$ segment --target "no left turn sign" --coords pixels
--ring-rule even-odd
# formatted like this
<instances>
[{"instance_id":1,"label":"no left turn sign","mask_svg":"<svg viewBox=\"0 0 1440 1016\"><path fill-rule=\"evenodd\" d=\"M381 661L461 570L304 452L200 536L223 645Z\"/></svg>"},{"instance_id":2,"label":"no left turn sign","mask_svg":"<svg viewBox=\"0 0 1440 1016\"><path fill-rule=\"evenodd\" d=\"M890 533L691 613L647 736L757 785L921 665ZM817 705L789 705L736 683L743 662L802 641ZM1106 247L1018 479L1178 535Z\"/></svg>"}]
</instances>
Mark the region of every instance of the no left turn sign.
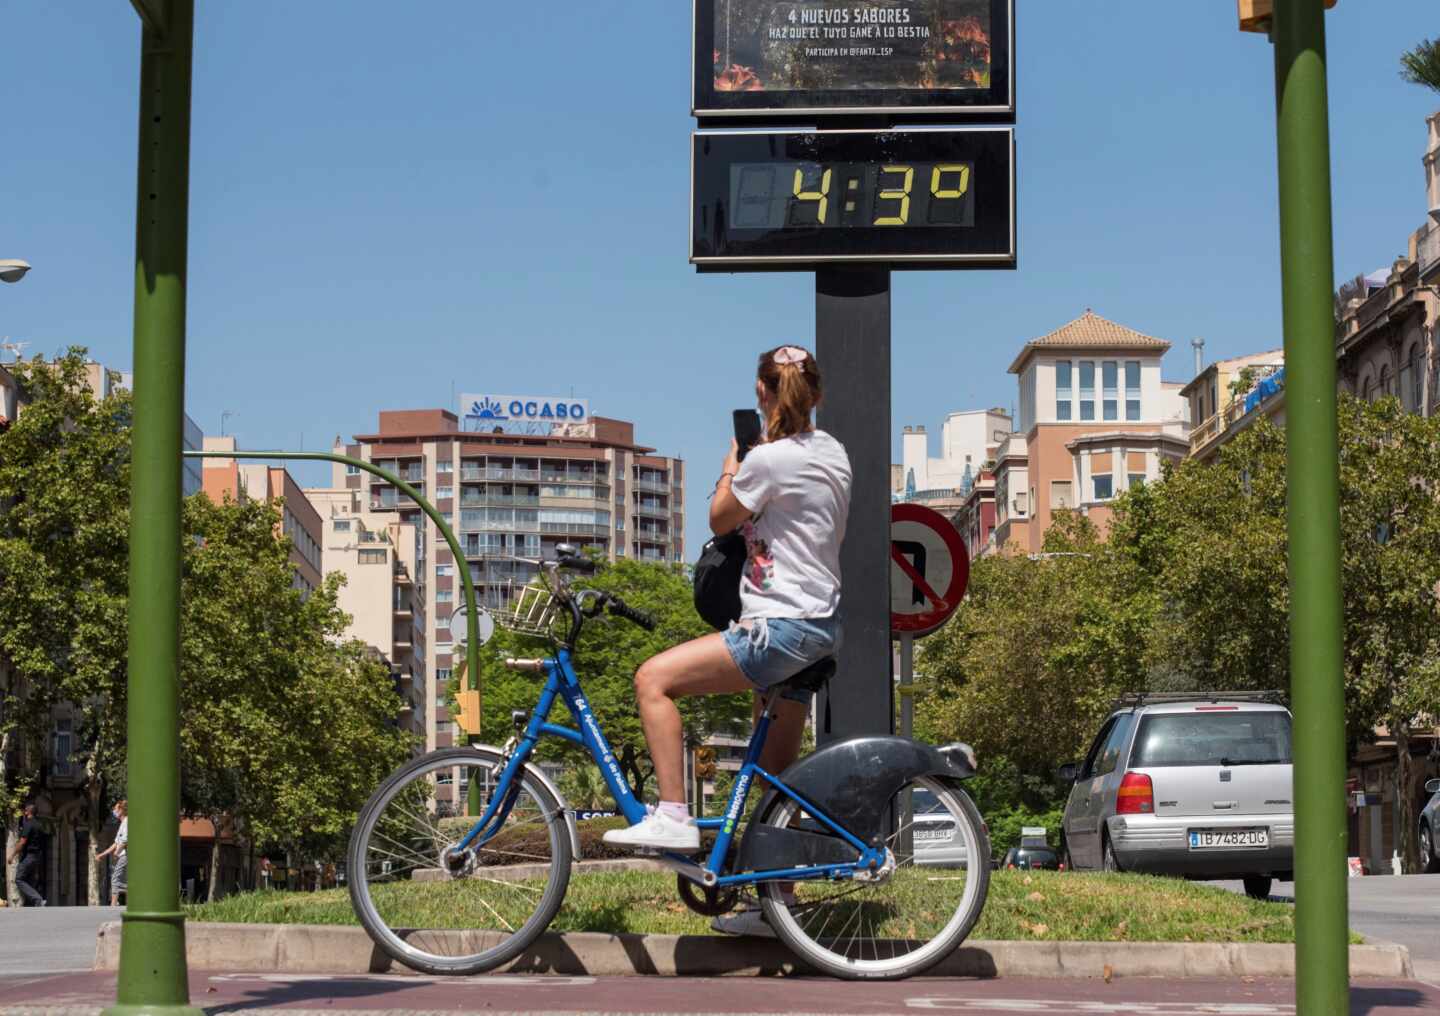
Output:
<instances>
[{"instance_id":1,"label":"no left turn sign","mask_svg":"<svg viewBox=\"0 0 1440 1016\"><path fill-rule=\"evenodd\" d=\"M941 627L958 606L965 593L969 570L968 554L959 534L951 522L935 510L916 504L892 505L890 554L891 622L892 635L924 636Z\"/></svg>"}]
</instances>

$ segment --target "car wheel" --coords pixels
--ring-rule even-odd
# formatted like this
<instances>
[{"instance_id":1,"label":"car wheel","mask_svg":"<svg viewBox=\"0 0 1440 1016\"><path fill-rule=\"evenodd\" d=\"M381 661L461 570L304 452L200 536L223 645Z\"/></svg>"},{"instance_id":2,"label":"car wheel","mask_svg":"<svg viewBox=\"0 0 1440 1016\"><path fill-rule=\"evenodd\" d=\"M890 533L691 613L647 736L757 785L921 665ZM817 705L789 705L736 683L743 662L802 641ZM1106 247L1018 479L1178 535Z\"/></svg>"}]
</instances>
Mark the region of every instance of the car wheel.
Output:
<instances>
[{"instance_id":1,"label":"car wheel","mask_svg":"<svg viewBox=\"0 0 1440 1016\"><path fill-rule=\"evenodd\" d=\"M1115 855L1110 842L1107 837L1104 841L1103 852L1103 870L1107 872L1118 873L1122 871L1118 861Z\"/></svg>"},{"instance_id":2,"label":"car wheel","mask_svg":"<svg viewBox=\"0 0 1440 1016\"><path fill-rule=\"evenodd\" d=\"M1428 824L1422 824L1420 828L1420 837L1419 841L1422 871L1426 873L1433 873L1440 872L1440 857L1437 857L1433 835Z\"/></svg>"},{"instance_id":3,"label":"car wheel","mask_svg":"<svg viewBox=\"0 0 1440 1016\"><path fill-rule=\"evenodd\" d=\"M1271 876L1245 876L1243 882L1246 894L1253 899L1268 901L1273 881Z\"/></svg>"}]
</instances>

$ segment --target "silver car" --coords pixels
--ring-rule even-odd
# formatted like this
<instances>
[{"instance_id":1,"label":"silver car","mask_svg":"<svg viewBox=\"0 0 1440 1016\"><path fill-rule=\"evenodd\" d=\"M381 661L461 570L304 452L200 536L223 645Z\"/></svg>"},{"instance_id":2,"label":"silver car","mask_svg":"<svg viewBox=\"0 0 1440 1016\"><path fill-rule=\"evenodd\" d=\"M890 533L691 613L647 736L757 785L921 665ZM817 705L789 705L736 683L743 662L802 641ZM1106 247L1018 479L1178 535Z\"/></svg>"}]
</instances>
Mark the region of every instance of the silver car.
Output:
<instances>
[{"instance_id":1,"label":"silver car","mask_svg":"<svg viewBox=\"0 0 1440 1016\"><path fill-rule=\"evenodd\" d=\"M1101 728L1084 761L1061 767L1060 778L1072 784L1063 818L1065 861L1072 869L1122 870L1203 879L1243 879L1248 895L1267 898L1273 879L1293 879L1293 832L1291 715L1267 694L1143 695L1126 698Z\"/></svg>"},{"instance_id":2,"label":"silver car","mask_svg":"<svg viewBox=\"0 0 1440 1016\"><path fill-rule=\"evenodd\" d=\"M1440 779L1432 779L1425 784L1425 790L1433 795L1421 813L1419 821L1419 839L1421 871L1427 873L1440 872Z\"/></svg>"},{"instance_id":3,"label":"silver car","mask_svg":"<svg viewBox=\"0 0 1440 1016\"><path fill-rule=\"evenodd\" d=\"M941 802L927 789L912 790L911 805L913 816L914 865L921 866L967 868L967 848L958 836L953 817Z\"/></svg>"}]
</instances>

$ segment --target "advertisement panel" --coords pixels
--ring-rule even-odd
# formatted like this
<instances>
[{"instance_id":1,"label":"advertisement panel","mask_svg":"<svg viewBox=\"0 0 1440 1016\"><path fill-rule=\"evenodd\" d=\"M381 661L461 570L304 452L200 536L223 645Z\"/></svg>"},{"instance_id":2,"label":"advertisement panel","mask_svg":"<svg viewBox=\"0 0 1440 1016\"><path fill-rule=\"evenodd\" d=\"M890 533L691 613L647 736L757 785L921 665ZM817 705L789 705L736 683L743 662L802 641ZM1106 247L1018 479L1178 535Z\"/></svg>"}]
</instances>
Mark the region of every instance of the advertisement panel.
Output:
<instances>
[{"instance_id":1,"label":"advertisement panel","mask_svg":"<svg viewBox=\"0 0 1440 1016\"><path fill-rule=\"evenodd\" d=\"M507 431L517 429L533 431L563 424L583 424L589 422L588 399L551 396L465 393L460 396L459 409L462 430L472 432Z\"/></svg>"},{"instance_id":2,"label":"advertisement panel","mask_svg":"<svg viewBox=\"0 0 1440 1016\"><path fill-rule=\"evenodd\" d=\"M1013 0L695 0L695 73L691 112L698 117L765 116L772 119L825 113L919 115L961 112L1013 118Z\"/></svg>"}]
</instances>

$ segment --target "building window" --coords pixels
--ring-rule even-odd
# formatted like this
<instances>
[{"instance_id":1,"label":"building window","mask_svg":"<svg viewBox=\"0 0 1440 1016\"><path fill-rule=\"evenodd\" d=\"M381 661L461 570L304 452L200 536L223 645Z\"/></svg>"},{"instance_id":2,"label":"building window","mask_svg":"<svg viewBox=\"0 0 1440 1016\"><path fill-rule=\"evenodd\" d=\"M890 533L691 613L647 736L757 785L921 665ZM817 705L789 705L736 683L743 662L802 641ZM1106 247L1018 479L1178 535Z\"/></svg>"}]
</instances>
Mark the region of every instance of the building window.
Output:
<instances>
[{"instance_id":1,"label":"building window","mask_svg":"<svg viewBox=\"0 0 1440 1016\"><path fill-rule=\"evenodd\" d=\"M333 524L335 532L345 532L347 533L351 531L351 520L335 520Z\"/></svg>"},{"instance_id":2,"label":"building window","mask_svg":"<svg viewBox=\"0 0 1440 1016\"><path fill-rule=\"evenodd\" d=\"M1411 345L1408 356L1400 371L1402 397L1407 403L1407 408L1415 413L1421 411L1423 398L1423 372L1419 342Z\"/></svg>"},{"instance_id":3,"label":"building window","mask_svg":"<svg viewBox=\"0 0 1440 1016\"><path fill-rule=\"evenodd\" d=\"M436 603L448 603L453 601L453 590L447 589L436 589Z\"/></svg>"},{"instance_id":4,"label":"building window","mask_svg":"<svg viewBox=\"0 0 1440 1016\"><path fill-rule=\"evenodd\" d=\"M1068 421L1072 419L1072 396L1073 392L1072 363L1068 360L1056 361L1056 420L1061 421Z\"/></svg>"},{"instance_id":5,"label":"building window","mask_svg":"<svg viewBox=\"0 0 1440 1016\"><path fill-rule=\"evenodd\" d=\"M73 734L72 719L56 719L52 748L52 775L57 778L67 779L74 775L74 768L71 757L73 748Z\"/></svg>"},{"instance_id":6,"label":"building window","mask_svg":"<svg viewBox=\"0 0 1440 1016\"><path fill-rule=\"evenodd\" d=\"M1113 481L1112 474L1094 474L1092 478L1094 494L1093 499L1097 501L1111 499L1113 495Z\"/></svg>"},{"instance_id":7,"label":"building window","mask_svg":"<svg viewBox=\"0 0 1440 1016\"><path fill-rule=\"evenodd\" d=\"M454 575L454 564L438 564L435 569L435 573L437 577L448 577Z\"/></svg>"},{"instance_id":8,"label":"building window","mask_svg":"<svg viewBox=\"0 0 1440 1016\"><path fill-rule=\"evenodd\" d=\"M361 471L358 465L351 463L346 463L346 475L358 475Z\"/></svg>"},{"instance_id":9,"label":"building window","mask_svg":"<svg viewBox=\"0 0 1440 1016\"><path fill-rule=\"evenodd\" d=\"M450 681L452 673L452 668L436 668L436 678L437 682Z\"/></svg>"},{"instance_id":10,"label":"building window","mask_svg":"<svg viewBox=\"0 0 1440 1016\"><path fill-rule=\"evenodd\" d=\"M1102 420L1111 421L1118 420L1118 361L1102 361Z\"/></svg>"},{"instance_id":11,"label":"building window","mask_svg":"<svg viewBox=\"0 0 1440 1016\"><path fill-rule=\"evenodd\" d=\"M445 475L453 473L453 463L448 460L436 462L436 471L437 475Z\"/></svg>"},{"instance_id":12,"label":"building window","mask_svg":"<svg viewBox=\"0 0 1440 1016\"><path fill-rule=\"evenodd\" d=\"M1379 380L1379 398L1389 397L1394 394L1392 379L1388 365L1382 365L1380 369Z\"/></svg>"},{"instance_id":13,"label":"building window","mask_svg":"<svg viewBox=\"0 0 1440 1016\"><path fill-rule=\"evenodd\" d=\"M1052 481L1051 488L1050 508L1055 509L1066 509L1074 507L1071 481Z\"/></svg>"},{"instance_id":14,"label":"building window","mask_svg":"<svg viewBox=\"0 0 1440 1016\"><path fill-rule=\"evenodd\" d=\"M453 486L437 486L435 493L437 499L453 498L454 494Z\"/></svg>"},{"instance_id":15,"label":"building window","mask_svg":"<svg viewBox=\"0 0 1440 1016\"><path fill-rule=\"evenodd\" d=\"M382 564L386 563L388 556L386 551L382 549L362 549L358 551L358 564Z\"/></svg>"},{"instance_id":16,"label":"building window","mask_svg":"<svg viewBox=\"0 0 1440 1016\"><path fill-rule=\"evenodd\" d=\"M1126 421L1137 421L1141 419L1140 361L1136 360L1125 361L1125 377Z\"/></svg>"},{"instance_id":17,"label":"building window","mask_svg":"<svg viewBox=\"0 0 1440 1016\"><path fill-rule=\"evenodd\" d=\"M1080 361L1079 368L1079 407L1080 411L1079 420L1084 421L1093 421L1095 417L1095 365L1093 361Z\"/></svg>"},{"instance_id":18,"label":"building window","mask_svg":"<svg viewBox=\"0 0 1440 1016\"><path fill-rule=\"evenodd\" d=\"M1146 481L1146 476L1142 473L1130 473L1127 477L1129 487L1132 489L1143 486Z\"/></svg>"},{"instance_id":19,"label":"building window","mask_svg":"<svg viewBox=\"0 0 1440 1016\"><path fill-rule=\"evenodd\" d=\"M617 517L615 520L615 528L617 532L624 532L625 527L623 518Z\"/></svg>"}]
</instances>

